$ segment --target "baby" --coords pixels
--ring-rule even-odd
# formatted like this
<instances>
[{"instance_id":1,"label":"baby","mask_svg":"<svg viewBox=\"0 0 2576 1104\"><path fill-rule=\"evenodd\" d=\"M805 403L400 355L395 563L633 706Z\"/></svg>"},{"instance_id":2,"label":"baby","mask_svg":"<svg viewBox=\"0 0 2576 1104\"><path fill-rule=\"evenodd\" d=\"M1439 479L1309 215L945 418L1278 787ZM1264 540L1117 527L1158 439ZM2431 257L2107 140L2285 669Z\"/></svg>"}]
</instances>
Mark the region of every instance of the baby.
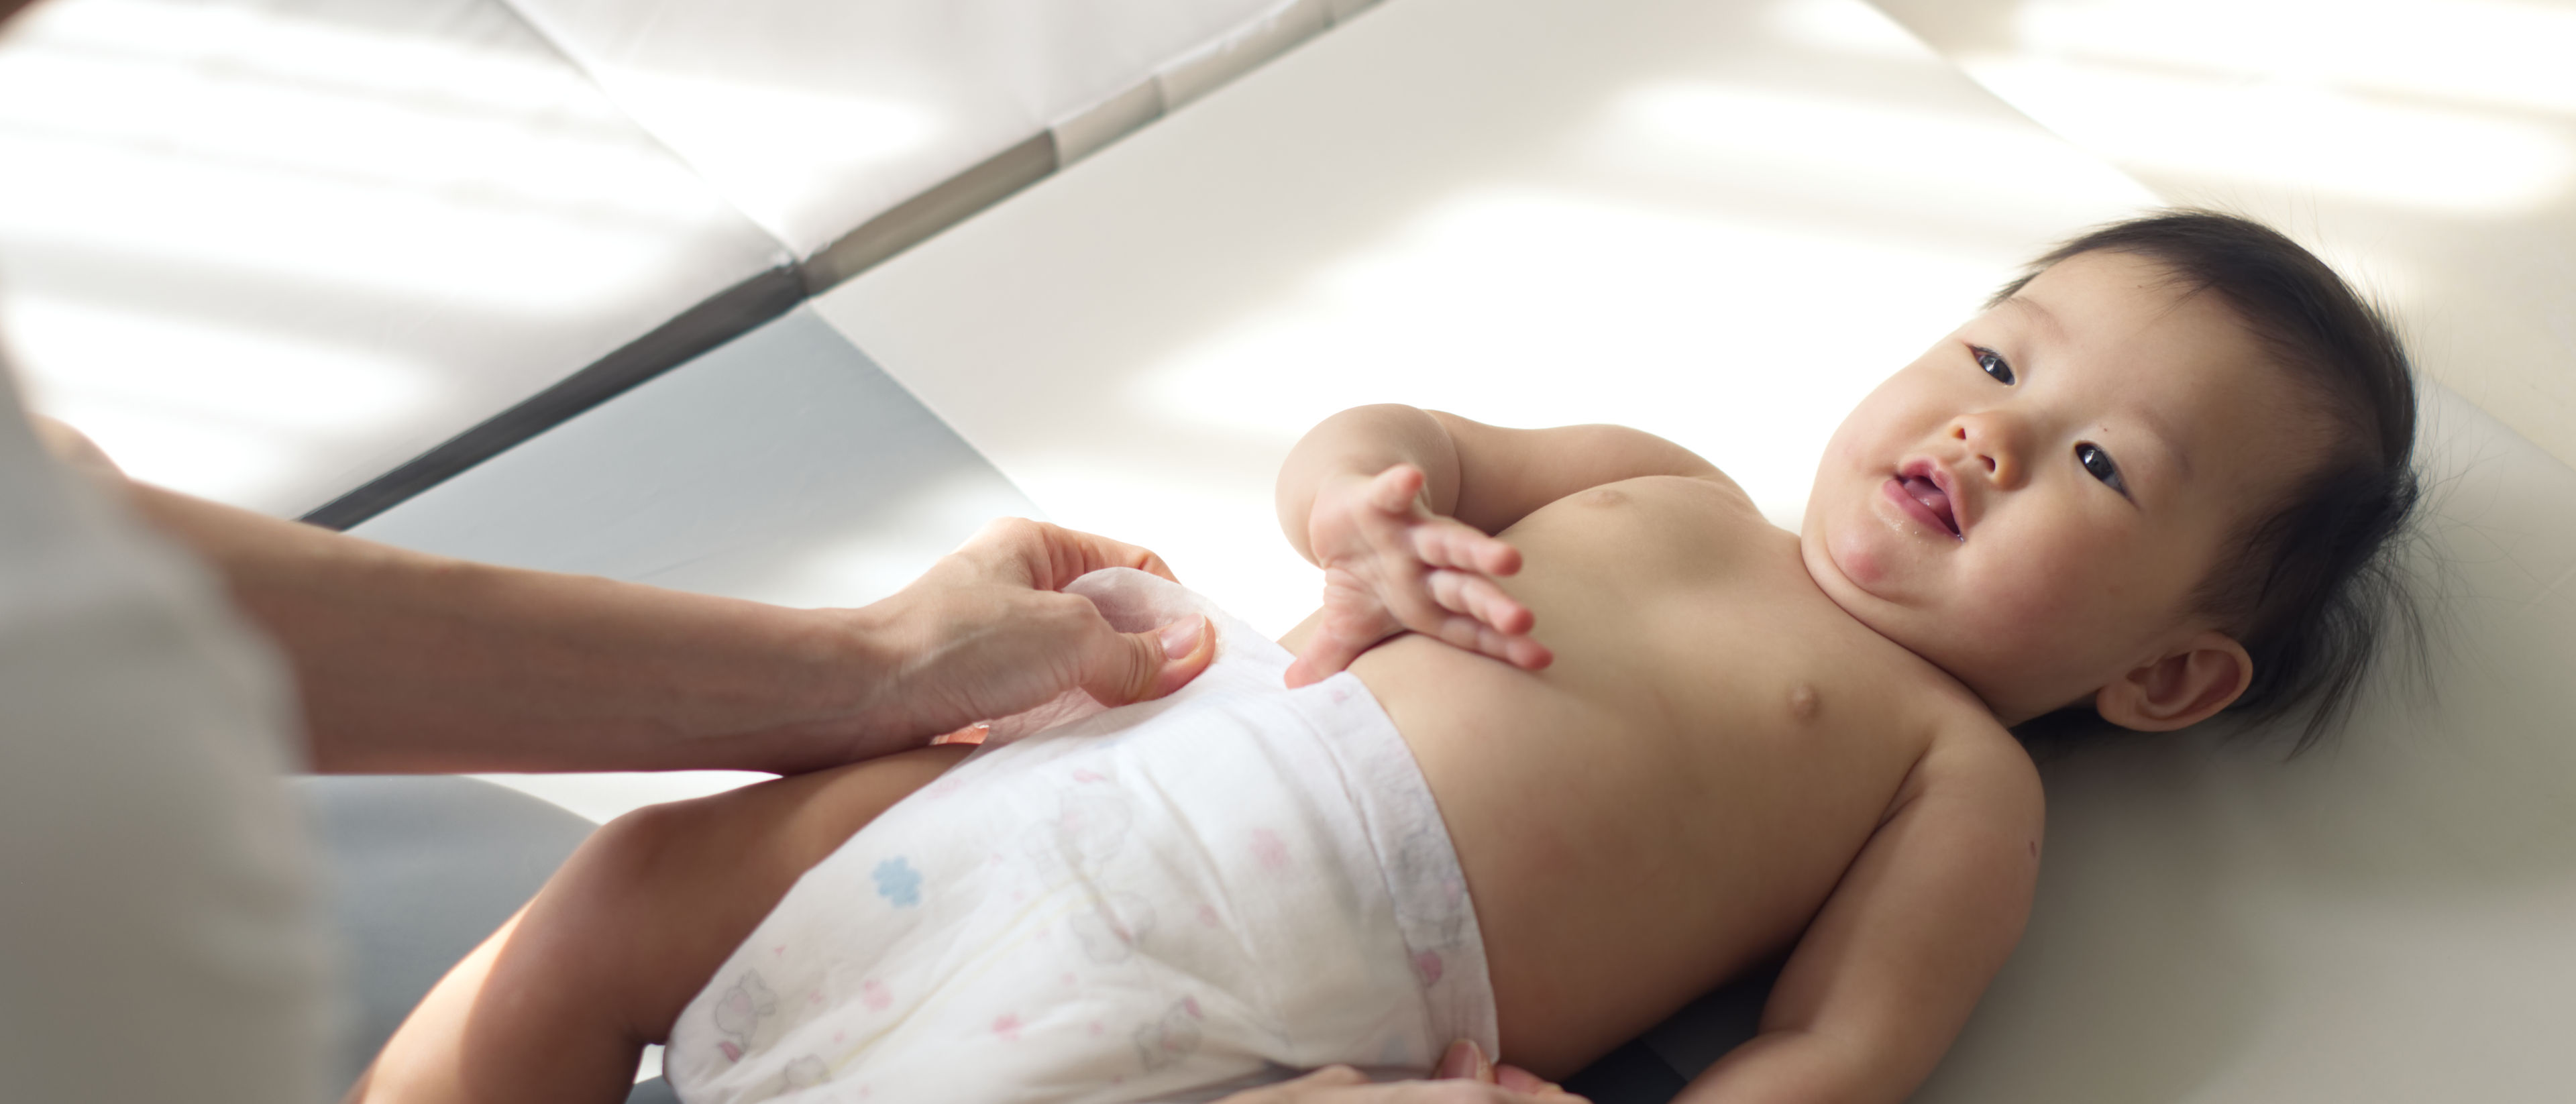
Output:
<instances>
[{"instance_id":1,"label":"baby","mask_svg":"<svg viewBox=\"0 0 2576 1104\"><path fill-rule=\"evenodd\" d=\"M2310 708L2303 744L2327 727L2363 672L2386 594L2382 550L2412 510L2413 385L2389 327L2319 261L2276 233L2230 216L2176 211L2103 228L2062 246L1853 410L1826 448L1800 533L1774 529L1722 472L1670 442L1614 426L1511 430L1405 407L1361 407L1313 429L1283 465L1277 498L1288 539L1328 573L1324 609L1275 647L1219 619L1217 664L1180 693L979 751L946 745L635 814L604 829L523 912L447 979L398 1034L352 1099L619 1099L644 1043L669 1039L672 1080L688 1099L1200 1099L1333 1062L1419 1076L1449 1037L1470 1038L1544 1078L1568 1075L1721 982L1787 951L1758 1034L1694 1081L1681 1100L1902 1100L1932 1070L2022 933L2042 849L2042 786L2015 728L2087 722L2147 733ZM1127 604L1185 601L1136 578L1100 584L1103 608Z\"/></svg>"}]
</instances>

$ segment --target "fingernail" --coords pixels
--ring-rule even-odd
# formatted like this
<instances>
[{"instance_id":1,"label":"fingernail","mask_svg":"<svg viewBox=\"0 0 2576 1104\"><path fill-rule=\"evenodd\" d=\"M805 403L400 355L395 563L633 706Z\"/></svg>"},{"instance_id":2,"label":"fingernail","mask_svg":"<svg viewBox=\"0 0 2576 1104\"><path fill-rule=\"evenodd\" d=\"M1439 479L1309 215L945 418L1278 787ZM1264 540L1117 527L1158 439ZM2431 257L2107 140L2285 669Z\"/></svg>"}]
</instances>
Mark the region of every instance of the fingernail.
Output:
<instances>
[{"instance_id":1,"label":"fingernail","mask_svg":"<svg viewBox=\"0 0 2576 1104\"><path fill-rule=\"evenodd\" d=\"M1167 660L1178 660L1193 654L1198 648L1206 626L1205 616L1192 616L1165 626L1160 633L1160 641Z\"/></svg>"},{"instance_id":2,"label":"fingernail","mask_svg":"<svg viewBox=\"0 0 2576 1104\"><path fill-rule=\"evenodd\" d=\"M1435 1079L1458 1079L1472 1076L1482 1059L1477 1047L1472 1041L1460 1040L1449 1045L1435 1069Z\"/></svg>"}]
</instances>

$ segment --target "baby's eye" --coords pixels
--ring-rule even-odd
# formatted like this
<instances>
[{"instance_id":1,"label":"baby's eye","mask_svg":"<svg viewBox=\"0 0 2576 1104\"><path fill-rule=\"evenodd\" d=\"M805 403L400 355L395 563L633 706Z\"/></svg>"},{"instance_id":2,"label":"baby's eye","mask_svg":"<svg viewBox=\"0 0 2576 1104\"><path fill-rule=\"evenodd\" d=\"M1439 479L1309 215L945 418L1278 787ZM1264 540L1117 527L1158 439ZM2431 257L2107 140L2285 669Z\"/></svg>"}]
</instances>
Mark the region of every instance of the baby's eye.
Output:
<instances>
[{"instance_id":1,"label":"baby's eye","mask_svg":"<svg viewBox=\"0 0 2576 1104\"><path fill-rule=\"evenodd\" d=\"M2093 444L2086 443L2076 445L2076 455L2079 462L2090 474L2124 495L2128 493L2123 479L2116 465L2108 453Z\"/></svg>"},{"instance_id":2,"label":"baby's eye","mask_svg":"<svg viewBox=\"0 0 2576 1104\"><path fill-rule=\"evenodd\" d=\"M2001 355L1989 349L1972 346L1978 366L1997 381L2006 385L2012 385L2015 381L2015 376L2010 366Z\"/></svg>"}]
</instances>

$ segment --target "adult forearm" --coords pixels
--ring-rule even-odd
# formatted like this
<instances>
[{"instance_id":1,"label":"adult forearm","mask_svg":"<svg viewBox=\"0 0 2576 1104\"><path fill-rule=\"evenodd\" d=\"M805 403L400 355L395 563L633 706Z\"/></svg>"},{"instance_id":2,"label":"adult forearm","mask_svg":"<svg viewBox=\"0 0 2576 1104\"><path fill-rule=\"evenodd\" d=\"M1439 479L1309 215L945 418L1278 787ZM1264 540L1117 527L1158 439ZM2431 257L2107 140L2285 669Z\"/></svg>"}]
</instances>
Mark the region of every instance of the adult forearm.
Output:
<instances>
[{"instance_id":1,"label":"adult forearm","mask_svg":"<svg viewBox=\"0 0 2576 1104\"><path fill-rule=\"evenodd\" d=\"M221 573L237 604L278 644L296 674L314 765L326 772L706 768L784 769L813 764L817 743L846 748L850 759L918 742L918 735L873 725L868 695L894 660L877 653L862 610L832 616L591 578L473 564L385 546L133 483L130 500L149 522L191 547Z\"/></svg>"},{"instance_id":2,"label":"adult forearm","mask_svg":"<svg viewBox=\"0 0 2576 1104\"><path fill-rule=\"evenodd\" d=\"M216 569L237 604L281 648L298 682L311 763L325 771L503 771L738 768L797 773L909 748L970 723L1013 716L1074 692L1114 706L1169 694L1204 670L1216 651L1202 618L1120 633L1090 601L1062 590L1087 572L1120 566L1172 577L1150 550L1025 519L999 519L898 593L859 609L796 610L592 578L476 564L397 549L132 482L71 426L34 419L52 451Z\"/></svg>"}]
</instances>

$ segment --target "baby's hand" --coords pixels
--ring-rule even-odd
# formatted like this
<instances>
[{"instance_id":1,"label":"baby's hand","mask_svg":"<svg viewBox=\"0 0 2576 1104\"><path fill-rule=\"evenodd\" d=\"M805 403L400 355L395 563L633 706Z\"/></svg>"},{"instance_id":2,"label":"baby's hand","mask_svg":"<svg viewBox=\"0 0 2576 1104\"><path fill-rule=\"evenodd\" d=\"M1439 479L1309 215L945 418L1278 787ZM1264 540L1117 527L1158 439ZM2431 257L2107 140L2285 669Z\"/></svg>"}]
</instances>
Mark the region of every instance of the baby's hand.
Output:
<instances>
[{"instance_id":1,"label":"baby's hand","mask_svg":"<svg viewBox=\"0 0 2576 1104\"><path fill-rule=\"evenodd\" d=\"M1509 545L1456 520L1433 513L1419 498L1425 477L1419 468L1398 464L1372 478L1346 478L1318 489L1308 523L1310 548L1326 572L1325 598L1319 621L1286 676L1289 687L1312 684L1344 669L1361 653L1385 638L1409 630L1528 669L1540 669L1553 660L1549 650L1528 636L1535 616L1492 581L1519 571L1520 554Z\"/></svg>"}]
</instances>

